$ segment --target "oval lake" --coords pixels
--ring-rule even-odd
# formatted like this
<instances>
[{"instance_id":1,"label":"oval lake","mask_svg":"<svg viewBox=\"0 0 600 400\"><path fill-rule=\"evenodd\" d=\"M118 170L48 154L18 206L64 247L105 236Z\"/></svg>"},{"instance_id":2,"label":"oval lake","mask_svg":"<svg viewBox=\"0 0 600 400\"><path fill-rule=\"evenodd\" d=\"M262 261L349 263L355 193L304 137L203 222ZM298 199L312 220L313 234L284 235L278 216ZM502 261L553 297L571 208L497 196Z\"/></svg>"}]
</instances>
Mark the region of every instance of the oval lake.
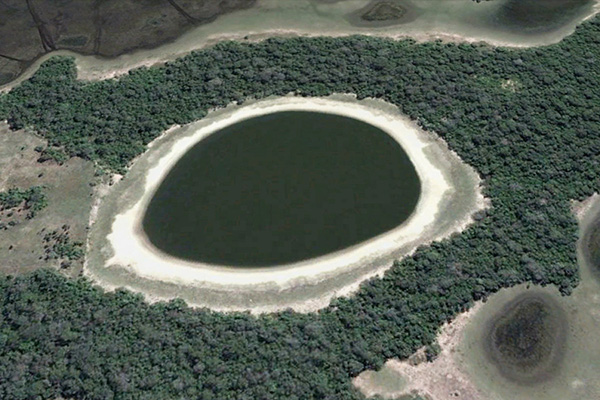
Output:
<instances>
[{"instance_id":1,"label":"oval lake","mask_svg":"<svg viewBox=\"0 0 600 400\"><path fill-rule=\"evenodd\" d=\"M248 119L227 127L200 141L177 162L159 186L145 211L142 227L150 243L163 252L181 259L212 264L245 267L262 267L296 262L328 254L363 242L399 226L412 214L419 199L421 186L415 168L399 143L383 131L362 121L331 114L300 111L285 111Z\"/></svg>"}]
</instances>

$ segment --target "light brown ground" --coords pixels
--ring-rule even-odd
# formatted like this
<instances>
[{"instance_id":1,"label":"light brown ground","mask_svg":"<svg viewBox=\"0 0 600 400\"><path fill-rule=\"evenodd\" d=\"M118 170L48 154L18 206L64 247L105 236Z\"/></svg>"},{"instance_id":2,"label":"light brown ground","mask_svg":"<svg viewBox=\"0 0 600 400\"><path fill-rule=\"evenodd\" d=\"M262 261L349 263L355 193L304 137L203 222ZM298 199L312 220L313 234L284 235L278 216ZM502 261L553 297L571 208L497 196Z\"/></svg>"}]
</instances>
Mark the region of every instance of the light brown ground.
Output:
<instances>
[{"instance_id":1,"label":"light brown ground","mask_svg":"<svg viewBox=\"0 0 600 400\"><path fill-rule=\"evenodd\" d=\"M586 199L580 202L574 201L571 202L571 209L577 220L581 223L584 217L596 203L600 196L598 193L594 193L593 195Z\"/></svg>"},{"instance_id":2,"label":"light brown ground","mask_svg":"<svg viewBox=\"0 0 600 400\"><path fill-rule=\"evenodd\" d=\"M20 224L0 232L0 272L11 274L23 273L42 267L58 265L58 260L44 261L43 237L48 232L60 228L66 224L70 226L69 233L71 240L85 242L89 210L91 206L93 189L90 185L94 180L94 167L92 163L78 158L72 158L61 166L53 162L37 163L38 154L33 148L46 143L43 139L24 131L10 131L5 122L0 122L0 192L15 187L25 189L35 185L45 186L44 192L47 194L48 206L37 213L33 219L23 220ZM81 271L81 263L74 262L67 272L74 275Z\"/></svg>"},{"instance_id":3,"label":"light brown ground","mask_svg":"<svg viewBox=\"0 0 600 400\"><path fill-rule=\"evenodd\" d=\"M364 372L353 380L353 384L367 397L378 395L387 398L395 398L414 393L436 400L491 400L482 395L469 380L467 375L463 373L454 356L461 339L463 331L472 316L476 314L481 308L484 303L479 302L468 311L458 316L453 321L442 326L437 338L438 343L442 349L437 359L432 362L421 362L414 366L414 360L423 349L417 352L417 356L405 361L394 359L388 361L380 372L369 371ZM387 374L388 385L381 385L381 379L377 379L376 374ZM392 380L403 379L405 384L398 385Z\"/></svg>"}]
</instances>

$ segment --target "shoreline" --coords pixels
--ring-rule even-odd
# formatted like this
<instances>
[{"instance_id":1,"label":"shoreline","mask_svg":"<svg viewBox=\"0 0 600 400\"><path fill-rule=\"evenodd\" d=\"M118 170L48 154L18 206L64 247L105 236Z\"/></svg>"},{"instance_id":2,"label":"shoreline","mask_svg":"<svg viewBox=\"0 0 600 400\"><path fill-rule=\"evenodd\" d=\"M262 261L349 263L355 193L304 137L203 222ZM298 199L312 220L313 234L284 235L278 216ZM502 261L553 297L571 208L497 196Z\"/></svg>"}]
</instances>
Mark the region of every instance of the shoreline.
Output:
<instances>
[{"instance_id":1,"label":"shoreline","mask_svg":"<svg viewBox=\"0 0 600 400\"><path fill-rule=\"evenodd\" d=\"M297 310L312 311L326 306L333 297L349 294L357 290L361 282L390 268L394 260L406 256L419 246L463 230L472 221L471 214L487 206L479 188L480 180L471 189L472 196L469 209L442 226L443 232L436 231L436 222L448 201L456 192L443 166L427 153L432 146L440 146L431 137L398 112L397 108L381 101L360 102L352 96L337 96L330 98L308 98L289 96L252 102L248 105L230 107L212 112L202 120L184 127L170 130L170 135L162 135L151 143L147 152L139 159L149 160L138 172L139 160L132 166L137 175L113 186L120 189L125 184L128 207L104 217L112 221L100 238L106 242L95 251L102 254L101 260L92 261L85 270L86 274L101 283L109 283L97 276L102 263L110 266L103 271L106 278L108 269L119 268L127 270L128 274L145 280L192 288L197 291L214 290L224 293L295 292L287 301L280 305L255 304L245 299L246 306L232 309L249 309L262 312L291 307ZM370 240L334 253L295 263L265 268L246 269L212 265L181 260L157 251L147 240L141 228L141 222L145 208L162 180L175 163L195 144L212 133L242 120L270 113L290 110L322 112L345 116L366 122L390 134L404 149L413 163L421 180L422 192L415 211L402 225ZM297 293L301 287L311 288L325 281L335 281L338 274L355 274L342 285L329 283L330 288L319 294L306 295L300 302ZM231 308L191 300L186 298L191 305L206 306L216 309ZM145 291L127 283L119 285L107 287L126 286L135 291ZM92 253L99 245L90 240ZM127 185L135 187L133 196ZM174 138L180 129L182 137ZM152 298L153 293L145 293Z\"/></svg>"},{"instance_id":2,"label":"shoreline","mask_svg":"<svg viewBox=\"0 0 600 400\"><path fill-rule=\"evenodd\" d=\"M293 279L329 272L340 267L326 264L344 254L350 259L358 259L371 255L372 251L356 251L368 245L377 245L388 235L418 236L426 226L433 222L433 215L439 211L439 200L450 188L442 174L432 166L420 152L424 144L414 135L407 139L411 129L407 124L389 120L385 121L377 115L366 112L357 107L312 99L307 101L303 98L286 98L265 104L258 103L241 109L224 119L199 129L190 137L180 140L160 159L159 164L149 170L145 180L145 195L136 205L125 214L117 215L109 239L116 254L107 263L131 265L139 260L152 262L154 270L136 268L136 272L143 276L164 279L172 279L173 268L176 267L183 282L204 281L220 284L253 285L269 282L274 282L283 287ZM283 111L304 111L321 112L349 117L368 123L389 133L404 149L415 166L423 188L414 212L401 226L360 244L323 256L280 266L250 269L185 261L162 253L151 245L141 227L144 211L156 190L169 171L187 151L204 138L219 130L247 119ZM130 238L134 237L140 242L134 244ZM351 260L343 260L345 264ZM133 255L134 250L139 252Z\"/></svg>"},{"instance_id":3,"label":"shoreline","mask_svg":"<svg viewBox=\"0 0 600 400\"><path fill-rule=\"evenodd\" d=\"M197 46L177 54L161 57L152 57L129 65L103 71L94 71L78 65L77 70L79 79L89 81L96 81L115 78L127 74L131 69L164 65L165 63L187 55L194 51L197 51L212 47L221 42L228 41L234 41L242 43L258 43L273 38L314 38L323 37L342 38L355 35L354 33L342 32L314 31L299 29L269 29L262 31L254 31L246 33L225 33L208 36ZM357 35L397 41L414 39L417 43L422 43L441 40L447 43L483 43L494 47L521 48L535 47L508 41L479 39L473 36L434 31L435 32L406 33L362 32ZM74 53L75 58L84 57L95 57L93 56L84 56Z\"/></svg>"},{"instance_id":4,"label":"shoreline","mask_svg":"<svg viewBox=\"0 0 600 400\"><path fill-rule=\"evenodd\" d=\"M485 382L491 379L504 379L496 371L482 378L473 371L481 370L482 366L474 363L474 359L468 355L475 351L473 342L469 340L467 335L473 335L474 324L482 323L481 319L486 317L486 313L498 313L504 306L520 296L538 293L552 296L566 312L571 307L577 310L578 315L589 314L600 322L600 313L594 313L594 303L599 304L600 299L597 295L597 284L595 278L589 277L589 266L586 267L580 241L577 247L580 272L584 280L568 298L570 302L558 294L554 286L541 287L524 283L509 288L505 288L490 296L485 303L479 301L467 311L459 314L449 323L444 324L439 330L436 340L441 348L440 356L432 362L410 363L413 359L423 355L423 348L407 360L389 359L380 371L367 370L353 379L352 384L368 398L378 394L383 398L394 398L415 393L428 396L436 400L452 400L458 397L453 394L459 393L462 400L483 400L493 395L495 399L500 393L492 392ZM571 201L571 210L579 225L580 235L583 235L600 211L600 195L595 194L581 201ZM385 386L376 375L384 373L390 379L402 382L402 388ZM573 385L573 390L584 390L588 384L578 375L577 384ZM592 312L577 305L577 298L592 306ZM559 376L549 382L564 386ZM579 393L576 398L589 398L589 393ZM513 393L501 398L515 398ZM521 396L533 399L524 391ZM495 304L496 310L490 310L490 304ZM536 385L528 390L541 390ZM485 360L485 368L492 364ZM591 298L586 296L586 292L591 292ZM510 384L518 388L520 384ZM559 398L565 398L563 393ZM588 347L584 345L586 353Z\"/></svg>"},{"instance_id":5,"label":"shoreline","mask_svg":"<svg viewBox=\"0 0 600 400\"><path fill-rule=\"evenodd\" d=\"M376 28L358 28L352 25L340 26L338 20L333 21L335 28L324 28L298 27L284 28L280 20L273 27L259 28L251 27L244 32L237 28L219 28L212 24L204 25L185 33L174 40L151 49L140 49L112 58L104 58L93 55L85 55L69 50L59 50L48 53L32 61L31 65L12 81L0 86L0 93L9 91L16 86L33 75L42 63L54 56L73 56L76 60L78 79L92 81L116 78L123 75L136 68L160 65L184 56L194 51L201 50L223 41L258 42L274 37L290 38L297 37L345 37L357 35L391 39L396 41L412 39L419 43L438 40L448 43L480 43L495 47L518 48L529 48L555 44L572 34L577 26L600 13L600 0L596 0L589 13L570 23L566 31L550 32L525 42L514 39L499 39L492 36L500 34L492 31L483 34L465 33L458 33L450 26L419 30L411 27L407 29L402 25ZM232 15L222 17L219 21L224 25L231 24L235 26L236 18L245 13L241 11ZM255 18L260 9L246 11L249 16ZM264 12L272 12L267 7ZM549 36L543 40L544 35Z\"/></svg>"},{"instance_id":6,"label":"shoreline","mask_svg":"<svg viewBox=\"0 0 600 400\"><path fill-rule=\"evenodd\" d=\"M465 400L481 400L485 398L482 393L473 383L458 362L455 357L465 329L473 318L484 306L483 301L478 301L468 311L458 314L452 321L441 326L436 339L442 349L436 359L431 362L424 361L424 348L416 352L413 356L406 360L391 359L386 362L380 371L367 370L353 379L352 383L366 398L378 395L384 398L396 398L407 395L416 394L437 400L450 400L458 398ZM381 373L385 368L399 378L404 378L405 382L402 389L387 390L371 380L375 381L373 374ZM420 358L417 363L411 362L413 358Z\"/></svg>"},{"instance_id":7,"label":"shoreline","mask_svg":"<svg viewBox=\"0 0 600 400\"><path fill-rule=\"evenodd\" d=\"M160 49L168 45L163 45L151 50L140 50L125 54L118 57L108 59L90 55L85 55L69 50L57 50L43 55L37 59L24 71L12 81L0 86L0 93L6 93L33 75L43 63L53 57L64 56L75 58L78 80L89 81L98 81L118 78L137 68L159 66L189 54L194 51L203 50L224 41L235 41L243 43L258 43L273 38L293 38L304 37L308 38L325 37L339 38L352 36L352 33L303 30L301 29L268 29L263 31L256 31L245 33L223 33L207 36L195 46L180 51L173 54L162 55L153 55L139 61L129 62L129 58L134 58L141 53L160 53ZM418 43L439 40L449 43L483 43L492 46L515 48L535 47L516 43L479 39L471 36L454 34L445 32L412 33L363 32L358 35L399 41L413 39ZM121 61L126 65L110 66Z\"/></svg>"}]
</instances>

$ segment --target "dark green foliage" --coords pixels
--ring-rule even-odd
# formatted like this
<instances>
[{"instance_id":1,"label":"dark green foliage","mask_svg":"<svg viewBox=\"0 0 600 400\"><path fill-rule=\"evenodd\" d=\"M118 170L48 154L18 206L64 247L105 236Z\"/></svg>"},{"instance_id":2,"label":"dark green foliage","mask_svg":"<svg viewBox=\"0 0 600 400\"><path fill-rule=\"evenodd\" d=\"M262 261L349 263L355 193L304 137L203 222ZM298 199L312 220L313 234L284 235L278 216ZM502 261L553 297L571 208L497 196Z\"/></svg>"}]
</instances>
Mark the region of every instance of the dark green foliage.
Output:
<instances>
[{"instance_id":1,"label":"dark green foliage","mask_svg":"<svg viewBox=\"0 0 600 400\"><path fill-rule=\"evenodd\" d=\"M33 218L38 210L39 211L47 206L47 198L41 186L32 186L31 188L27 189L12 188L6 191L0 193L0 211L4 211L14 209L24 203L23 208L28 211L27 218Z\"/></svg>"},{"instance_id":2,"label":"dark green foliage","mask_svg":"<svg viewBox=\"0 0 600 400\"><path fill-rule=\"evenodd\" d=\"M440 345L436 342L433 343L425 347L425 355L428 362L431 362L435 360L439 355L442 349L441 349Z\"/></svg>"},{"instance_id":3,"label":"dark green foliage","mask_svg":"<svg viewBox=\"0 0 600 400\"><path fill-rule=\"evenodd\" d=\"M51 147L47 147L39 149L40 156L37 161L41 163L52 160L59 164L63 164L69 158L64 152L59 149ZM36 147L36 151L38 150Z\"/></svg>"},{"instance_id":4,"label":"dark green foliage","mask_svg":"<svg viewBox=\"0 0 600 400\"><path fill-rule=\"evenodd\" d=\"M57 229L45 234L43 239L45 252L45 260L56 259L63 260L67 262L83 258L84 254L84 250L83 243L78 241L72 241L69 236L69 231L70 227L67 225L63 225L61 229Z\"/></svg>"},{"instance_id":5,"label":"dark green foliage","mask_svg":"<svg viewBox=\"0 0 600 400\"><path fill-rule=\"evenodd\" d=\"M137 70L118 80L89 83L76 81L73 60L60 58L46 62L36 75L0 99L0 118L7 118L14 129L29 126L43 133L53 146L63 147L68 154L90 158L119 171L165 128L202 118L210 108L253 97L294 93L318 97L337 92L356 93L359 98L374 97L390 101L426 129L435 131L467 162L480 171L493 207L477 216L477 223L461 234L417 250L413 256L395 264L384 278L371 280L352 298L335 300L330 307L316 314L304 315L288 312L256 318L243 313L225 314L188 310L182 302L148 305L138 296L122 291L105 295L82 280L68 280L46 270L18 278L5 278L0 285L0 398L138 399L143 398L180 399L349 399L361 397L351 389L350 378L368 368L379 368L388 357L405 357L433 340L439 326L475 301L505 287L526 281L556 285L567 295L578 281L575 248L578 227L570 211L570 199L581 199L600 189L600 90L600 19L596 18L558 45L526 50L495 49L485 45L401 42L366 37L273 39L257 44L223 43L157 68Z\"/></svg>"}]
</instances>

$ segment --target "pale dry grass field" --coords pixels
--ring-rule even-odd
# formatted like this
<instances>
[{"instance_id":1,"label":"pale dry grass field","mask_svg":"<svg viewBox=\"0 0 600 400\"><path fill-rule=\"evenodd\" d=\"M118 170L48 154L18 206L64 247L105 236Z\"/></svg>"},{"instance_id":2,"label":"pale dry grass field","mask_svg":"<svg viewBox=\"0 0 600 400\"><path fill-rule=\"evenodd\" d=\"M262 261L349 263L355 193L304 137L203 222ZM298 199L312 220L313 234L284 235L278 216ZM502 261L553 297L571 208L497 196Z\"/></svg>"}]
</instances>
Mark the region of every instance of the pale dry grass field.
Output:
<instances>
[{"instance_id":1,"label":"pale dry grass field","mask_svg":"<svg viewBox=\"0 0 600 400\"><path fill-rule=\"evenodd\" d=\"M73 158L61 165L52 161L43 163L36 162L40 154L34 149L38 146L45 146L45 141L31 133L23 131L10 131L5 122L0 122L0 192L14 187L26 189L32 186L43 186L49 204L45 208L37 212L33 219L20 218L18 224L0 232L0 272L8 274L24 273L42 267L59 267L63 259L51 258L45 261L44 237L49 233L56 230L65 236L67 232L70 242L85 242L86 238L89 214L93 198L94 167L93 163L79 158ZM77 275L81 270L83 259L69 263L69 267L63 266L63 270L70 275Z\"/></svg>"}]
</instances>

